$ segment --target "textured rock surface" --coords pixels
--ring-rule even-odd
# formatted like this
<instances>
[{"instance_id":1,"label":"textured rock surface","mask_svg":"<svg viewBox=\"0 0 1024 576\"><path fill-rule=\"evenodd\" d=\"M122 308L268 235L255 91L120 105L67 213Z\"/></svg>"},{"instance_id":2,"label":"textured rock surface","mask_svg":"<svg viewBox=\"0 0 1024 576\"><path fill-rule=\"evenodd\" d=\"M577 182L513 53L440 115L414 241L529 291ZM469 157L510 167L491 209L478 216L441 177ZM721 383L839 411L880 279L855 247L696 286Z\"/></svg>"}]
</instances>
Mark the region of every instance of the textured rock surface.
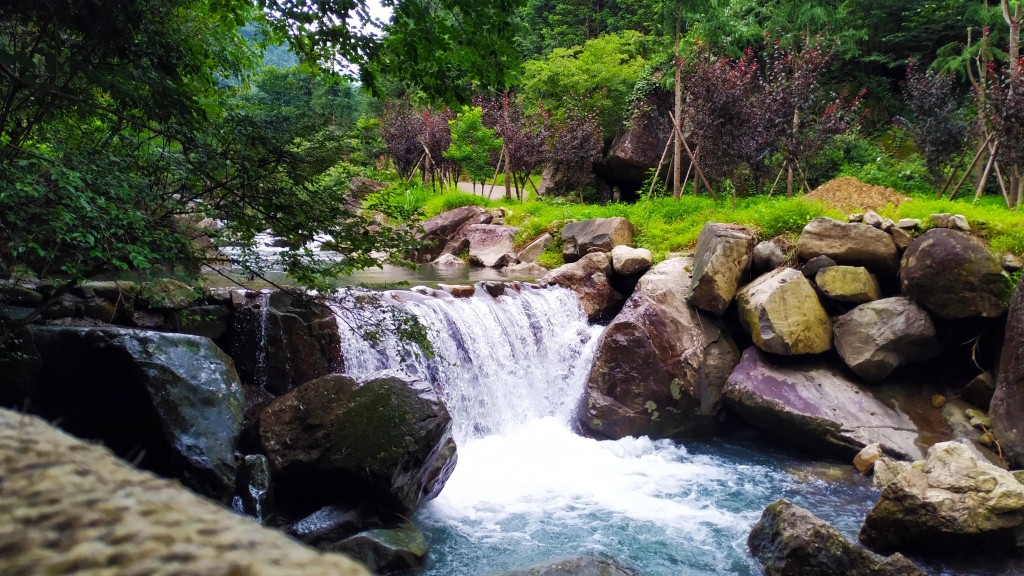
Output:
<instances>
[{"instance_id":1,"label":"textured rock surface","mask_svg":"<svg viewBox=\"0 0 1024 576\"><path fill-rule=\"evenodd\" d=\"M633 241L633 226L627 219L620 217L593 219L570 223L562 228L561 235L563 256L566 262L574 262L586 255L595 252L609 252L617 245L631 245Z\"/></svg>"},{"instance_id":2,"label":"textured rock surface","mask_svg":"<svg viewBox=\"0 0 1024 576\"><path fill-rule=\"evenodd\" d=\"M904 295L913 298L929 311L940 318L953 319L972 317L997 317L1006 311L1011 293L1011 284L997 257L990 253L988 247L983 241L968 234L950 229L932 229L917 238L906 251L902 260L901 281Z\"/></svg>"},{"instance_id":3,"label":"textured rock surface","mask_svg":"<svg viewBox=\"0 0 1024 576\"><path fill-rule=\"evenodd\" d=\"M334 576L370 576L366 569L341 555L318 552L195 495L174 483L134 469L101 447L86 444L59 431L39 419L0 409L0 517L5 519L0 526L0 573L10 576L69 573L82 575L141 574L160 576L226 574L242 576L281 576L299 574L330 574Z\"/></svg>"},{"instance_id":4,"label":"textured rock surface","mask_svg":"<svg viewBox=\"0 0 1024 576\"><path fill-rule=\"evenodd\" d=\"M722 385L738 360L738 349L717 320L698 311L685 301L690 279L687 268L693 264L690 258L676 258L661 262L643 276L629 301L601 336L586 388L577 412L582 427L608 438L646 435L658 438L680 436L693 429L712 425L719 409Z\"/></svg>"},{"instance_id":5,"label":"textured rock surface","mask_svg":"<svg viewBox=\"0 0 1024 576\"><path fill-rule=\"evenodd\" d=\"M501 268L516 261L514 242L515 237L519 229L515 227L485 224L476 224L465 227L463 231L469 243L469 249L470 263L486 267Z\"/></svg>"},{"instance_id":6,"label":"textured rock surface","mask_svg":"<svg viewBox=\"0 0 1024 576\"><path fill-rule=\"evenodd\" d=\"M549 233L545 233L534 240L520 251L517 255L517 259L522 263L533 263L541 255L548 244L554 241L553 237Z\"/></svg>"},{"instance_id":7,"label":"textured rock surface","mask_svg":"<svg viewBox=\"0 0 1024 576\"><path fill-rule=\"evenodd\" d=\"M993 420L994 432L1007 456L1019 466L1024 466L1024 293L1019 285L1013 296L1008 315L1004 342L1000 359L995 391L991 401L990 413Z\"/></svg>"},{"instance_id":8,"label":"textured rock surface","mask_svg":"<svg viewBox=\"0 0 1024 576\"><path fill-rule=\"evenodd\" d=\"M382 528L360 532L329 547L331 551L343 553L362 562L377 574L384 574L420 569L426 560L429 550L429 546L425 536L415 525L408 523L396 528L386 529Z\"/></svg>"},{"instance_id":9,"label":"textured rock surface","mask_svg":"<svg viewBox=\"0 0 1024 576\"><path fill-rule=\"evenodd\" d=\"M927 312L907 297L894 297L863 304L835 321L835 346L838 353L852 370L869 382L881 382L896 368L909 363L931 359L939 354L942 349L933 323Z\"/></svg>"},{"instance_id":10,"label":"textured rock surface","mask_svg":"<svg viewBox=\"0 0 1024 576\"><path fill-rule=\"evenodd\" d=\"M876 274L886 277L894 277L897 271L898 259L897 248L890 235L867 224L853 223L844 223L824 217L814 219L805 227L797 244L797 254L800 259L807 260L822 255L828 256L840 264L849 265L864 266Z\"/></svg>"},{"instance_id":11,"label":"textured rock surface","mask_svg":"<svg viewBox=\"0 0 1024 576\"><path fill-rule=\"evenodd\" d=\"M540 278L546 275L550 271L537 263L520 263L518 264L511 264L502 269L502 273L509 278L523 279L527 279L531 280Z\"/></svg>"},{"instance_id":12,"label":"textured rock surface","mask_svg":"<svg viewBox=\"0 0 1024 576\"><path fill-rule=\"evenodd\" d=\"M442 268L449 268L466 266L467 264L463 259L451 254L441 254L430 263L434 266Z\"/></svg>"},{"instance_id":13,"label":"textured rock surface","mask_svg":"<svg viewBox=\"0 0 1024 576\"><path fill-rule=\"evenodd\" d=\"M443 253L452 253L464 238L462 231L467 226L477 224L489 224L493 218L486 208L478 206L466 206L444 212L420 224L421 230L416 237L426 244L418 256L420 261L427 262L433 260Z\"/></svg>"},{"instance_id":14,"label":"textured rock surface","mask_svg":"<svg viewBox=\"0 0 1024 576\"><path fill-rule=\"evenodd\" d=\"M1024 541L1020 541L1021 527L1024 522L1024 487L1011 473L990 464L965 445L955 442L944 442L930 447L926 458L907 467L893 480L884 486L880 499L868 515L859 535L861 541L875 550L925 550L935 553L964 551L988 542L995 548L1024 547Z\"/></svg>"},{"instance_id":15,"label":"textured rock surface","mask_svg":"<svg viewBox=\"0 0 1024 576\"><path fill-rule=\"evenodd\" d=\"M810 512L786 500L779 500L767 506L761 518L753 527L748 540L748 547L764 568L766 576L925 576L924 572L899 554L884 558L848 541L839 531Z\"/></svg>"},{"instance_id":16,"label":"textured rock surface","mask_svg":"<svg viewBox=\"0 0 1024 576\"><path fill-rule=\"evenodd\" d=\"M23 391L18 405L60 423L66 430L87 438L101 440L122 457L139 458L139 464L160 474L177 477L204 494L224 500L235 490L234 450L241 428L244 401L241 386L231 361L212 341L204 337L115 328L33 327L32 338L41 360L41 372Z\"/></svg>"},{"instance_id":17,"label":"textured rock surface","mask_svg":"<svg viewBox=\"0 0 1024 576\"><path fill-rule=\"evenodd\" d=\"M705 224L698 238L695 250L689 302L697 308L719 315L723 314L731 303L741 282L751 263L755 240L754 232L741 226L709 222Z\"/></svg>"},{"instance_id":18,"label":"textured rock surface","mask_svg":"<svg viewBox=\"0 0 1024 576\"><path fill-rule=\"evenodd\" d=\"M751 425L783 438L796 445L850 459L868 444L879 443L887 453L904 458L918 458L922 453L915 442L919 434L917 428L907 415L889 406L845 376L841 370L821 360L774 358L753 347L744 351L740 363L729 377L724 390L726 401L730 408Z\"/></svg>"},{"instance_id":19,"label":"textured rock surface","mask_svg":"<svg viewBox=\"0 0 1024 576\"><path fill-rule=\"evenodd\" d=\"M332 483L334 494L325 494L326 499L355 491L391 510L408 515L438 494L453 470L456 462L455 445L451 435L452 422L447 410L429 384L415 380L407 381L395 376L382 376L360 385L346 376L332 375L309 382L272 402L260 415L259 432L261 445L277 478L296 488Z\"/></svg>"},{"instance_id":20,"label":"textured rock surface","mask_svg":"<svg viewBox=\"0 0 1024 576\"><path fill-rule=\"evenodd\" d=\"M612 258L612 267L615 274L625 276L637 275L647 271L653 265L653 256L650 250L643 248L633 248L623 245L614 247L611 252Z\"/></svg>"},{"instance_id":21,"label":"textured rock surface","mask_svg":"<svg viewBox=\"0 0 1024 576\"><path fill-rule=\"evenodd\" d=\"M875 277L865 267L841 266L834 266L822 269L815 275L815 283L827 297L840 302L848 302L860 304L877 300L881 297L881 289Z\"/></svg>"},{"instance_id":22,"label":"textured rock surface","mask_svg":"<svg viewBox=\"0 0 1024 576\"><path fill-rule=\"evenodd\" d=\"M543 286L558 285L575 292L590 320L595 320L609 317L616 312L624 297L611 285L611 255L606 253L593 253L585 256L576 262L564 265L546 274L538 283Z\"/></svg>"},{"instance_id":23,"label":"textured rock surface","mask_svg":"<svg viewBox=\"0 0 1024 576\"><path fill-rule=\"evenodd\" d=\"M568 558L541 565L523 569L503 572L494 576L637 576L637 571L621 564L613 559L602 556L587 556L576 558Z\"/></svg>"},{"instance_id":24,"label":"textured rock surface","mask_svg":"<svg viewBox=\"0 0 1024 576\"><path fill-rule=\"evenodd\" d=\"M882 446L876 443L867 446L859 452L858 452L853 461L854 465L861 474L866 475L871 474L875 464L883 455Z\"/></svg>"},{"instance_id":25,"label":"textured rock surface","mask_svg":"<svg viewBox=\"0 0 1024 576\"><path fill-rule=\"evenodd\" d=\"M755 270L759 273L765 273L785 264L788 258L787 250L783 248L782 241L776 239L763 241L755 245L752 255L752 264Z\"/></svg>"},{"instance_id":26,"label":"textured rock surface","mask_svg":"<svg viewBox=\"0 0 1024 576\"><path fill-rule=\"evenodd\" d=\"M741 322L745 330L751 335L756 346L768 352L785 355L814 354L829 350L832 346L832 324L809 281L798 271L788 268L781 268L760 277L740 290L737 295L737 300Z\"/></svg>"}]
</instances>

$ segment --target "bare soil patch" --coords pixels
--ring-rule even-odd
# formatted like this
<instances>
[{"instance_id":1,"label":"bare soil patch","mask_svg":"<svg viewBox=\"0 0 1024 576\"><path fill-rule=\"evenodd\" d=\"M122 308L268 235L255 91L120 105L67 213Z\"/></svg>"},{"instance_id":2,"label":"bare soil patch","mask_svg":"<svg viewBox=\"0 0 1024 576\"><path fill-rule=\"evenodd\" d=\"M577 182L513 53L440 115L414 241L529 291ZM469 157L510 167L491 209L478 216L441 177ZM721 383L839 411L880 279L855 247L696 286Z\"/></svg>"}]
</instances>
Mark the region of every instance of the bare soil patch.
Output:
<instances>
[{"instance_id":1,"label":"bare soil patch","mask_svg":"<svg viewBox=\"0 0 1024 576\"><path fill-rule=\"evenodd\" d=\"M877 210L887 205L898 206L912 199L900 194L890 188L866 184L853 177L840 177L825 183L803 198L820 202L845 212L861 212L867 210Z\"/></svg>"}]
</instances>

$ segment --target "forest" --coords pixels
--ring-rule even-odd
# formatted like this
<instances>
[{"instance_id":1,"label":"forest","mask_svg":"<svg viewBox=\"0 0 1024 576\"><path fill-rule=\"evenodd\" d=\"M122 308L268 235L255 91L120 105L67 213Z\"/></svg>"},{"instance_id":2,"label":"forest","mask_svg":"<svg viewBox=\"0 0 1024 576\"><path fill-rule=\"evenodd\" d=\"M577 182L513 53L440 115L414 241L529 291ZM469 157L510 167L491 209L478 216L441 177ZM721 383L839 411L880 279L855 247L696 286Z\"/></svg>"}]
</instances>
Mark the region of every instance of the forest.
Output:
<instances>
[{"instance_id":1,"label":"forest","mask_svg":"<svg viewBox=\"0 0 1024 576\"><path fill-rule=\"evenodd\" d=\"M990 210L1020 207L1024 182L1024 108L1019 41L1024 2L955 0L890 3L808 0L504 1L416 0L347 3L225 0L121 0L98 3L16 0L0 9L0 275L21 270L71 283L105 272L195 274L205 265L236 265L258 276L269 266L255 250L243 249L228 261L210 245L252 247L255 235L268 229L296 248L282 253L280 264L307 287L325 287L340 273L401 259L413 243L412 234L374 226L375 212L400 224L460 204L490 201L454 192L458 180L494 190L543 207L624 202L663 206L664 198L736 202L799 194L840 175L930 198L970 197ZM346 259L326 263L301 246L327 235ZM695 239L656 240L652 231L650 247L669 251ZM369 193L352 183L374 182Z\"/></svg>"}]
</instances>

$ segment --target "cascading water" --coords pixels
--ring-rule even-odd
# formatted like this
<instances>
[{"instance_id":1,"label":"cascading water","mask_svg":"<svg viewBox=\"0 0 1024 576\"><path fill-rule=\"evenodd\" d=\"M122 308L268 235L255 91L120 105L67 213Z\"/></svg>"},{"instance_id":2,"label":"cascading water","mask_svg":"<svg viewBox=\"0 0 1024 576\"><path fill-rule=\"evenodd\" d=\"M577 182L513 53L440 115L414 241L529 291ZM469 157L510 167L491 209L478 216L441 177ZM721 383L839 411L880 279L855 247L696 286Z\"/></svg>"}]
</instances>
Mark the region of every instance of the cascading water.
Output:
<instances>
[{"instance_id":1,"label":"cascading water","mask_svg":"<svg viewBox=\"0 0 1024 576\"><path fill-rule=\"evenodd\" d=\"M852 536L876 494L865 483L842 486L808 477L798 479L785 469L801 464L777 453L771 456L724 444L692 444L687 448L669 441L629 438L618 441L595 441L573 433L570 418L584 388L601 328L588 325L577 298L569 290L523 288L520 294L492 298L483 293L471 298L426 298L403 305L426 325L437 356L431 360L395 339L387 337L371 346L357 332L364 319L349 317L341 330L347 372L357 377L383 370L400 371L430 381L441 391L453 417L459 453L458 466L441 494L414 518L431 540L431 559L425 573L431 576L476 575L517 568L562 557L602 552L638 567L644 575L757 574L761 571L746 551L746 536L766 504L783 496L810 508ZM343 321L348 312L338 309Z\"/></svg>"}]
</instances>

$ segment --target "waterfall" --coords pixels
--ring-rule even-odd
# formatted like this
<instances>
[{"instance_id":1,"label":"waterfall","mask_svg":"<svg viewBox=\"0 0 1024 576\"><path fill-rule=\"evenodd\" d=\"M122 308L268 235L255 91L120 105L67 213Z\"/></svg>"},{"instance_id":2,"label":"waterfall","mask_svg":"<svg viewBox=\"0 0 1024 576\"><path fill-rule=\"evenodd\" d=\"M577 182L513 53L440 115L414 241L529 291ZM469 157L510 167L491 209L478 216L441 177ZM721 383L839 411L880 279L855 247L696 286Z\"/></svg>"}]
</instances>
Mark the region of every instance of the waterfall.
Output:
<instances>
[{"instance_id":1,"label":"waterfall","mask_svg":"<svg viewBox=\"0 0 1024 576\"><path fill-rule=\"evenodd\" d=\"M591 364L600 327L590 326L576 295L561 288L540 289L523 286L521 291L493 298L481 289L472 298L425 297L403 304L404 310L414 315L426 328L435 353L433 358L428 358L412 346L390 335L382 335L378 342L368 342L359 331L367 322L348 307L336 307L346 373L358 378L384 370L396 371L431 382L441 394L453 418L456 438L460 443L470 439L505 433L527 422L545 417L554 417L567 422L580 395ZM373 312L376 321L384 321L384 311Z\"/></svg>"},{"instance_id":2,"label":"waterfall","mask_svg":"<svg viewBox=\"0 0 1024 576\"><path fill-rule=\"evenodd\" d=\"M258 343L256 351L256 373L259 380L259 387L266 390L268 377L267 370L268 343L267 341L267 323L270 305L270 291L264 290L259 293L259 317L257 337L258 337Z\"/></svg>"}]
</instances>

